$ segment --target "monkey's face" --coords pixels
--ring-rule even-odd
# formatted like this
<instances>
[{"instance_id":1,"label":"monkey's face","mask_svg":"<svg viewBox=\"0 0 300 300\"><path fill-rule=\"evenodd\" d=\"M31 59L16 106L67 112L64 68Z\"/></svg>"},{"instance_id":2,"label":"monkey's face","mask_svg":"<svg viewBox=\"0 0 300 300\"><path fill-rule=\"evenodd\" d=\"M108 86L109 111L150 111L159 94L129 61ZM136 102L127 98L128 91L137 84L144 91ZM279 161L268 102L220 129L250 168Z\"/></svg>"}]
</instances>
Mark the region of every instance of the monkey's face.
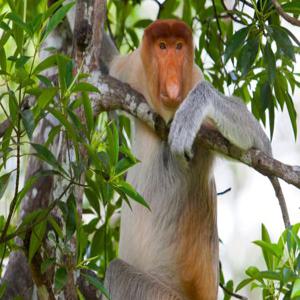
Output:
<instances>
[{"instance_id":1,"label":"monkey's face","mask_svg":"<svg viewBox=\"0 0 300 300\"><path fill-rule=\"evenodd\" d=\"M184 40L178 38L172 37L174 38L157 39L153 45L154 49L154 53L155 59L157 63L158 81L158 94L157 96L161 103L168 108L175 108L182 102L183 98L183 75L184 59L187 54L187 46Z\"/></svg>"},{"instance_id":2,"label":"monkey's face","mask_svg":"<svg viewBox=\"0 0 300 300\"><path fill-rule=\"evenodd\" d=\"M158 20L145 29L141 51L141 55L145 72L147 79L148 91L154 108L164 117L168 118L172 116L179 105L184 99L191 88L193 63L193 48L192 35L191 31L187 25L181 21L173 20Z\"/></svg>"}]
</instances>

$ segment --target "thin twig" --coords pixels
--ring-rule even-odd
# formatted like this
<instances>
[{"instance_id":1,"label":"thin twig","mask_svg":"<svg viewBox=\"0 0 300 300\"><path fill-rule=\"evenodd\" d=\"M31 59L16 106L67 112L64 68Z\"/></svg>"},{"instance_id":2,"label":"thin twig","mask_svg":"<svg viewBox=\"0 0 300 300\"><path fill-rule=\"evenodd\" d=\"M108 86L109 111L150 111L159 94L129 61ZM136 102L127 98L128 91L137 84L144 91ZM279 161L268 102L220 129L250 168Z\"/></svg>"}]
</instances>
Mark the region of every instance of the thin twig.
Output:
<instances>
[{"instance_id":1,"label":"thin twig","mask_svg":"<svg viewBox=\"0 0 300 300\"><path fill-rule=\"evenodd\" d=\"M231 11L235 11L235 9L231 10L227 10L229 9L227 8L225 3L224 0L221 0L221 3L225 11L229 16L232 20L240 24L245 25L246 25L245 22L242 21L235 17L234 13Z\"/></svg>"},{"instance_id":2,"label":"thin twig","mask_svg":"<svg viewBox=\"0 0 300 300\"><path fill-rule=\"evenodd\" d=\"M291 16L285 12L280 4L277 0L272 0L272 2L279 15L283 17L286 21L293 25L298 26L300 26L300 20L295 18Z\"/></svg>"},{"instance_id":3,"label":"thin twig","mask_svg":"<svg viewBox=\"0 0 300 300\"><path fill-rule=\"evenodd\" d=\"M223 289L225 293L235 298L244 300L248 300L248 298L244 296L240 295L236 293L232 292L225 287L222 283L219 283L219 286Z\"/></svg>"},{"instance_id":4,"label":"thin twig","mask_svg":"<svg viewBox=\"0 0 300 300\"><path fill-rule=\"evenodd\" d=\"M225 43L222 36L222 32L218 16L216 7L215 0L212 0L213 7L214 13L214 14L216 21L219 33L219 35L218 35L220 40L224 45Z\"/></svg>"}]
</instances>

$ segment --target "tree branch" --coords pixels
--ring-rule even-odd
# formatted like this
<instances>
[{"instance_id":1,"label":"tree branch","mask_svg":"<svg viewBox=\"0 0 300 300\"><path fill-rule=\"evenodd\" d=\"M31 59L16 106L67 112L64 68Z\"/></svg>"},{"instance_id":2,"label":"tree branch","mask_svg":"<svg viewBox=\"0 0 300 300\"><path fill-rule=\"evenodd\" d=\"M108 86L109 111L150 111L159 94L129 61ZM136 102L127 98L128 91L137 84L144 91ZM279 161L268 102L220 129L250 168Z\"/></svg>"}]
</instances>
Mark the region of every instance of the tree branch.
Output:
<instances>
[{"instance_id":1,"label":"tree branch","mask_svg":"<svg viewBox=\"0 0 300 300\"><path fill-rule=\"evenodd\" d=\"M282 179L288 183L300 188L300 167L287 165L269 156L262 151L253 148L245 151L232 144L219 133L215 130L202 127L197 138L196 143L200 143L210 149L239 161L253 168L263 175L268 176L273 186L281 208L283 220L286 227L290 226L289 217L284 197L277 177ZM100 97L96 94L89 95L93 105L95 117L102 111L109 111L119 109L125 111L144 122L158 134L163 140L167 140L168 134L168 127L160 116L151 110L143 96L133 89L127 84L121 82L116 79L109 76L101 77L100 73L94 72L90 75L92 76L91 83L98 87L100 91Z\"/></svg>"},{"instance_id":2,"label":"tree branch","mask_svg":"<svg viewBox=\"0 0 300 300\"><path fill-rule=\"evenodd\" d=\"M100 95L95 94L91 94L90 98L93 103L94 115L97 116L100 112L120 109L128 113L144 122L154 130L162 139L166 140L168 136L168 127L162 118L149 107L143 95L132 89L129 85L109 76L99 78L99 83L91 82L98 87L100 91ZM265 176L274 176L282 179L288 183L300 188L300 166L291 166L283 163L269 156L262 151L253 148L245 151L232 144L218 132L214 130L202 127L198 135L196 142L201 143L210 149L239 161L253 168Z\"/></svg>"},{"instance_id":3,"label":"tree branch","mask_svg":"<svg viewBox=\"0 0 300 300\"><path fill-rule=\"evenodd\" d=\"M272 0L272 2L275 8L279 15L285 19L285 20L291 24L296 26L300 26L300 20L291 16L285 12L280 4L277 0Z\"/></svg>"}]
</instances>

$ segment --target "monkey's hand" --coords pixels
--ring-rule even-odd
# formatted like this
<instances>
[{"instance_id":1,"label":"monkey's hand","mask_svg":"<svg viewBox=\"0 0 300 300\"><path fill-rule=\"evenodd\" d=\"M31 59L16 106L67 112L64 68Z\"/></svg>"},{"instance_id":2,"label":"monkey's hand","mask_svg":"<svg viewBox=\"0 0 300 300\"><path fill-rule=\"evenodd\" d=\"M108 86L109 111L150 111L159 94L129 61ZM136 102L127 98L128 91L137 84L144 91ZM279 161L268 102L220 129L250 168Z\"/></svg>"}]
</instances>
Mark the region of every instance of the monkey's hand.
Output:
<instances>
[{"instance_id":1,"label":"monkey's hand","mask_svg":"<svg viewBox=\"0 0 300 300\"><path fill-rule=\"evenodd\" d=\"M190 160L193 156L192 147L197 134L201 126L205 120L211 120L218 131L233 144L245 150L254 147L259 149L271 155L271 146L268 138L257 121L240 100L233 97L227 97L221 94L206 81L201 81L195 87L180 106L176 112L170 129L169 138L169 144L172 152L177 156Z\"/></svg>"}]
</instances>

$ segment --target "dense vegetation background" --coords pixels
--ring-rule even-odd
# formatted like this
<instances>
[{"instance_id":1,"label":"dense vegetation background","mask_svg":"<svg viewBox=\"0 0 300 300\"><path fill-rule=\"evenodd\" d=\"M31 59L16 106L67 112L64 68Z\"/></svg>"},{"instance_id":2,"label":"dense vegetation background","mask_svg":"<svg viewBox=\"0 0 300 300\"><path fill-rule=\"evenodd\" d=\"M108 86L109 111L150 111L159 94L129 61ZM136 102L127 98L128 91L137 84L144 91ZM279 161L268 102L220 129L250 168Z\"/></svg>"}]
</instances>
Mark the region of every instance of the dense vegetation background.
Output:
<instances>
[{"instance_id":1,"label":"dense vegetation background","mask_svg":"<svg viewBox=\"0 0 300 300\"><path fill-rule=\"evenodd\" d=\"M95 119L90 95L99 93L98 88L91 83L85 59L78 59L78 52L85 52L74 41L81 33L74 29L74 14L76 3L68 1L28 1L9 0L0 2L0 194L2 207L0 221L0 260L1 274L0 297L7 299L11 295L29 298L35 283L39 297L56 298L60 294L70 299L76 295L81 299L90 298L79 280L87 281L91 287L106 293L102 283L107 265L117 254L119 230L119 214L122 201L137 201L146 206L146 202L126 181L126 170L138 162L130 150L130 123L127 117L102 112ZM296 59L299 61L300 43L292 28L299 25L300 2L296 0L238 0L234 2L219 0L168 0L164 1L110 0L107 4L107 15L105 30L121 53L126 53L138 47L144 28L157 18L181 18L193 29L196 49L195 59L207 78L217 89L226 94L232 93L240 97L248 104L256 118L266 126L272 138L277 111L285 109L296 141L297 137L297 116L294 104L294 92L300 87L299 74L295 71ZM227 299L247 294L242 288L247 285L257 289L263 299L300 299L300 252L299 223L284 231L277 241L271 241L266 227L262 225L261 235L256 243L266 264L259 268L250 265L245 271L243 282L235 282L221 275L220 298ZM280 5L280 10L275 8L276 3ZM85 33L91 29L87 25ZM73 296L68 293L74 289ZM84 49L84 41L80 45Z\"/></svg>"}]
</instances>

